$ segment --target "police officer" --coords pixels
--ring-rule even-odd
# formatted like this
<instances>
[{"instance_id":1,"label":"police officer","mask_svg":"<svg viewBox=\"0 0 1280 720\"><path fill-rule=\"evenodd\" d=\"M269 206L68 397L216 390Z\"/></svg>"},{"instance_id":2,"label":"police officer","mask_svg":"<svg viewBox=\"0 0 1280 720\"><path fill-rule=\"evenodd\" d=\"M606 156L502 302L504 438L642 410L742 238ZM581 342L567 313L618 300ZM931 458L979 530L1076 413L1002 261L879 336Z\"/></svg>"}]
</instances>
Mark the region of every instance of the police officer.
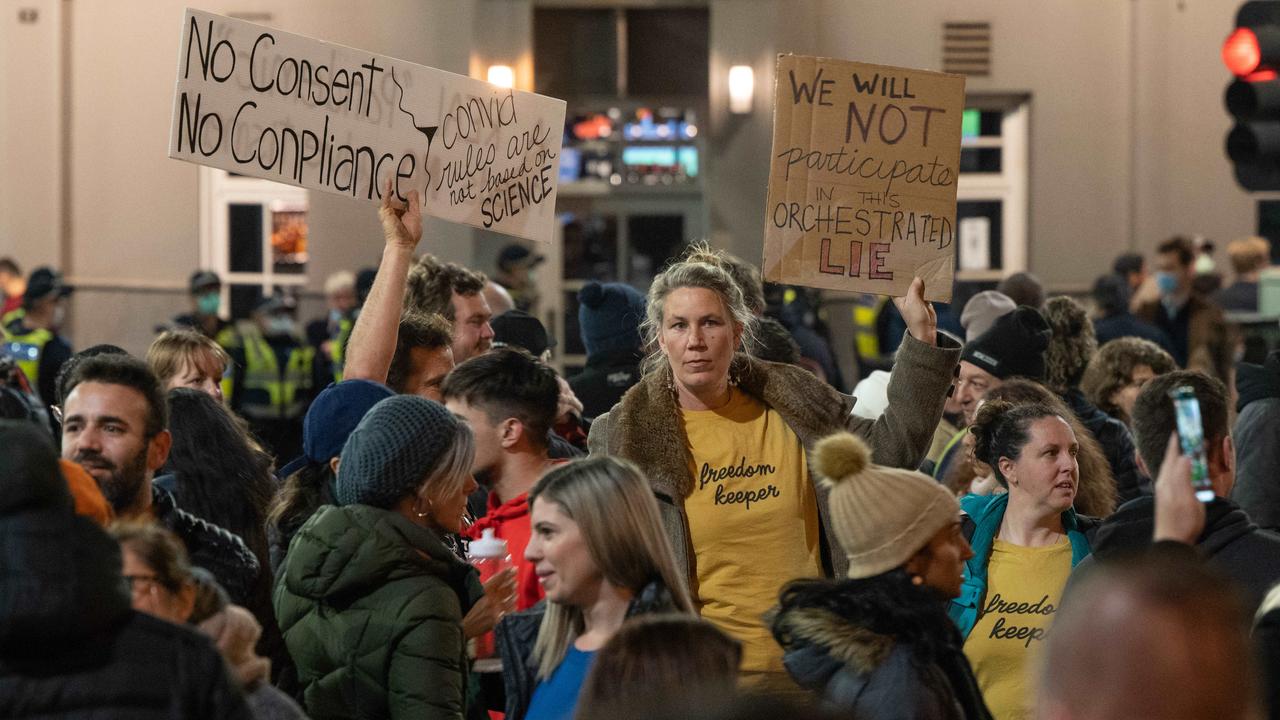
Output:
<instances>
[{"instance_id":1,"label":"police officer","mask_svg":"<svg viewBox=\"0 0 1280 720\"><path fill-rule=\"evenodd\" d=\"M176 327L193 329L213 339L228 350L236 343L233 324L221 318L219 314L221 303L221 279L216 273L205 270L193 272L189 281L189 288L192 311L173 318L172 322Z\"/></svg>"},{"instance_id":2,"label":"police officer","mask_svg":"<svg viewBox=\"0 0 1280 720\"><path fill-rule=\"evenodd\" d=\"M70 343L58 334L63 322L67 306L66 298L72 293L72 288L64 284L59 273L47 267L40 267L32 272L23 295L21 316L13 318L3 329L3 352L15 360L46 405L52 401L57 373L72 353Z\"/></svg>"},{"instance_id":3,"label":"police officer","mask_svg":"<svg viewBox=\"0 0 1280 720\"><path fill-rule=\"evenodd\" d=\"M238 324L239 345L230 350L234 368L230 407L248 420L253 433L280 458L289 459L302 453L302 420L317 389L328 383L316 361L315 351L302 336L295 319L296 305L292 299L281 295L271 295L259 302L249 319Z\"/></svg>"}]
</instances>

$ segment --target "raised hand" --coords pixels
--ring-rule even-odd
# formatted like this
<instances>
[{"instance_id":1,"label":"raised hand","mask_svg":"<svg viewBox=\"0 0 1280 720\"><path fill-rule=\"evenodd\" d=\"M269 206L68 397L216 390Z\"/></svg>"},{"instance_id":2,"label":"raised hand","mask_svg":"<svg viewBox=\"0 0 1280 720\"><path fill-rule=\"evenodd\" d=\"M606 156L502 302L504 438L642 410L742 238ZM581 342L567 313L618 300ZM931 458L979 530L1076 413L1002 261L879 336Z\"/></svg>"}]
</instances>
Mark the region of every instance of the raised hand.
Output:
<instances>
[{"instance_id":1,"label":"raised hand","mask_svg":"<svg viewBox=\"0 0 1280 720\"><path fill-rule=\"evenodd\" d=\"M1192 460L1181 452L1176 432L1171 435L1157 478L1154 483L1154 500L1155 508L1153 541L1172 540L1191 545L1196 543L1206 523L1206 509L1203 503L1196 499L1191 480L1192 474Z\"/></svg>"},{"instance_id":2,"label":"raised hand","mask_svg":"<svg viewBox=\"0 0 1280 720\"><path fill-rule=\"evenodd\" d=\"M924 282L921 278L915 277L906 295L900 298L894 297L893 301L903 318L912 337L927 344L936 346L937 320L936 312L931 303L924 300Z\"/></svg>"},{"instance_id":3,"label":"raised hand","mask_svg":"<svg viewBox=\"0 0 1280 720\"><path fill-rule=\"evenodd\" d=\"M395 199L390 177L384 184L379 215L387 244L400 246L412 250L418 245L422 235L422 217L420 197L416 190L410 190L407 197L408 201L407 206Z\"/></svg>"}]
</instances>

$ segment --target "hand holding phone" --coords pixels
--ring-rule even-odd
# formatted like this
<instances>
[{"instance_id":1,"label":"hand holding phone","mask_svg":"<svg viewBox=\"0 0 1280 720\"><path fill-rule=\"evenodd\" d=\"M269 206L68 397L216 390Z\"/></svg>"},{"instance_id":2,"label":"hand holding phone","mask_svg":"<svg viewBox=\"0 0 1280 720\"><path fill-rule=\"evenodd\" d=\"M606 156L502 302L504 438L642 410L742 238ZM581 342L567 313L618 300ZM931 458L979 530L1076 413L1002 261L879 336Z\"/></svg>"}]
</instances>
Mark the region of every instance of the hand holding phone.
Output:
<instances>
[{"instance_id":1,"label":"hand holding phone","mask_svg":"<svg viewBox=\"0 0 1280 720\"><path fill-rule=\"evenodd\" d=\"M1177 431L1182 454L1191 459L1191 482L1197 500L1207 503L1214 499L1214 493L1208 473L1203 427L1199 402L1191 386L1179 386L1171 390L1169 394L1174 403Z\"/></svg>"}]
</instances>

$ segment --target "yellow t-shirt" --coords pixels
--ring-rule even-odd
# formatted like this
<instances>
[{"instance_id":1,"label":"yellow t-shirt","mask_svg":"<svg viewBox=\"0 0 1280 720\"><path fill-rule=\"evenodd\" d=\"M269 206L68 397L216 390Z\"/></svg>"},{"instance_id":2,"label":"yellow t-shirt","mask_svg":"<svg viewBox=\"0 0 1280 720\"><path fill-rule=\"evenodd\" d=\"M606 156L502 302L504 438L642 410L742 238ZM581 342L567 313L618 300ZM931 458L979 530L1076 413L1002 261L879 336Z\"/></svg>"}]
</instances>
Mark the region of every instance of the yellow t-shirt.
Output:
<instances>
[{"instance_id":1,"label":"yellow t-shirt","mask_svg":"<svg viewBox=\"0 0 1280 720\"><path fill-rule=\"evenodd\" d=\"M694 489L685 503L696 566L695 597L703 617L743 645L743 677L776 673L786 682L781 650L764 623L763 615L777 603L781 586L795 578L822 575L819 539L820 526L815 490L808 477L804 447L778 413L734 387L729 404L711 411L681 411L693 461Z\"/></svg>"},{"instance_id":2,"label":"yellow t-shirt","mask_svg":"<svg viewBox=\"0 0 1280 720\"><path fill-rule=\"evenodd\" d=\"M1067 540L1052 546L1033 548L1014 545L995 539L988 566L988 581L980 615L964 646L964 652L970 662L987 705L996 720L1021 720L1036 715L1033 700L1035 662L1060 601L1071 569L1072 549Z\"/></svg>"}]
</instances>

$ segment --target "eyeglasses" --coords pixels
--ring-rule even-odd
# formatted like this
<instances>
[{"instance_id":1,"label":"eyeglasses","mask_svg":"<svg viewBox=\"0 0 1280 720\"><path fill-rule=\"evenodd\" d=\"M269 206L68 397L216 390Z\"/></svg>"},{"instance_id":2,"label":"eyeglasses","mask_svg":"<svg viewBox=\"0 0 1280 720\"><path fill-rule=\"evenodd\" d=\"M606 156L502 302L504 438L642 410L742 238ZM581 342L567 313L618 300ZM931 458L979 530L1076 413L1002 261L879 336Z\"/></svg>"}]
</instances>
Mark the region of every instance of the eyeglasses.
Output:
<instances>
[{"instance_id":1,"label":"eyeglasses","mask_svg":"<svg viewBox=\"0 0 1280 720\"><path fill-rule=\"evenodd\" d=\"M136 592L138 589L138 582L159 583L159 577L155 575L122 575L131 592Z\"/></svg>"}]
</instances>

